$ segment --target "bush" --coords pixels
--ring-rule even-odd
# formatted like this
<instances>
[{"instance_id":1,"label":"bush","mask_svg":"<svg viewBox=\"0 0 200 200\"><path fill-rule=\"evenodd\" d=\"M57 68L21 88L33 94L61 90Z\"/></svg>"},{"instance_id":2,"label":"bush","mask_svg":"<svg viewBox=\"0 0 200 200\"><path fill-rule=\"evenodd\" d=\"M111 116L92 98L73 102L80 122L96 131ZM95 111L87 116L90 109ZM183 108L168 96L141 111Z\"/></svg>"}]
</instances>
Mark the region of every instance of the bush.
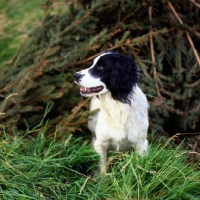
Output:
<instances>
[{"instance_id":1,"label":"bush","mask_svg":"<svg viewBox=\"0 0 200 200\"><path fill-rule=\"evenodd\" d=\"M199 90L200 83L199 78L199 25L199 5L193 1L166 1L158 2L154 0L150 1L118 1L110 2L105 0L87 1L58 1L48 0L43 5L44 15L41 21L41 26L37 27L17 53L9 67L1 72L0 89L0 109L1 117L1 121L9 132L13 129L25 131L27 124L32 127L40 122L47 104L51 105L52 109L48 116L49 120L49 134L66 131L70 133L83 127L86 121L88 101L80 97L77 86L73 85L73 72L90 66L93 58L106 49L115 50L134 57L142 74L140 86L147 95L151 106L150 115L150 125L151 129L159 128L162 132L166 131L171 134L179 132L194 132L199 130L199 117L200 113L199 104L200 97Z\"/></svg>"}]
</instances>

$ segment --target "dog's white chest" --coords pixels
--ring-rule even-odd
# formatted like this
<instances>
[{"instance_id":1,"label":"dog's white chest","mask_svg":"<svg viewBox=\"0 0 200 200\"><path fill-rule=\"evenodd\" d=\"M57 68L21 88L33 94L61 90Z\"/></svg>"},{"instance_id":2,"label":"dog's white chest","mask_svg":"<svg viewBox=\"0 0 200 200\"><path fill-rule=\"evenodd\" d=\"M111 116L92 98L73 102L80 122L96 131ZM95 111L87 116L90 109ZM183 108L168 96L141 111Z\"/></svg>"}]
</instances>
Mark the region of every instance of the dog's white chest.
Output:
<instances>
[{"instance_id":1,"label":"dog's white chest","mask_svg":"<svg viewBox=\"0 0 200 200\"><path fill-rule=\"evenodd\" d=\"M116 126L111 126L108 121L102 119L103 115L102 117L100 113L98 120L96 128L96 138L101 141L105 141L106 145L107 146L109 150L117 151L125 151L130 150L134 143L134 140L136 140L136 136L137 137L133 131L130 132L130 129L128 125L122 126L124 127Z\"/></svg>"}]
</instances>

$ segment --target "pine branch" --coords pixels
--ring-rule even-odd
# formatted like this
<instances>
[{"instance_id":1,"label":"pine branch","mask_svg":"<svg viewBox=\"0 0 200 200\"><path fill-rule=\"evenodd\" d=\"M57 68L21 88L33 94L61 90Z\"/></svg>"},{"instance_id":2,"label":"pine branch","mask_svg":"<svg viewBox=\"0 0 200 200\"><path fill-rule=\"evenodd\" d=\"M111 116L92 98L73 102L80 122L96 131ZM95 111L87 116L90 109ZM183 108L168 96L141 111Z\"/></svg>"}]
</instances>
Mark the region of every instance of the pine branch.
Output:
<instances>
[{"instance_id":1,"label":"pine branch","mask_svg":"<svg viewBox=\"0 0 200 200\"><path fill-rule=\"evenodd\" d=\"M153 73L155 85L156 86L157 96L158 98L162 98L162 95L161 95L157 81L157 77L156 64L154 50L154 46L152 34L150 34L150 46L151 54L153 69ZM152 24L151 26L152 22L152 6L150 6L149 9L149 13L150 29L150 33L152 33Z\"/></svg>"},{"instance_id":2,"label":"pine branch","mask_svg":"<svg viewBox=\"0 0 200 200\"><path fill-rule=\"evenodd\" d=\"M200 59L196 49L190 36L188 32L189 31L186 31L186 35L189 42L192 48L198 64L200 67ZM174 15L180 24L184 24L183 23L181 19L175 9L171 3L172 2L167 1L169 2L167 2L169 7L172 11Z\"/></svg>"}]
</instances>

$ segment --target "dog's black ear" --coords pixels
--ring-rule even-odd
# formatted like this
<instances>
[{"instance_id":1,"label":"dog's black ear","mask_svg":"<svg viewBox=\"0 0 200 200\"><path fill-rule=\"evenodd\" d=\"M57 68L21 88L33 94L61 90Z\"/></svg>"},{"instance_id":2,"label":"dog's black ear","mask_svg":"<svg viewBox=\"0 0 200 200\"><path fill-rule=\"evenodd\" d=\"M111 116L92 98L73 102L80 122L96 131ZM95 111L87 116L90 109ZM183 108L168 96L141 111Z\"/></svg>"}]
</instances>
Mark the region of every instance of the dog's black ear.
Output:
<instances>
[{"instance_id":1,"label":"dog's black ear","mask_svg":"<svg viewBox=\"0 0 200 200\"><path fill-rule=\"evenodd\" d=\"M107 86L110 91L113 98L121 102L131 104L131 102L130 97L133 91L133 87L138 83L139 77L139 71L138 71L135 63L129 56L125 56L121 54L114 57L116 58L112 59L112 68L110 76L109 83Z\"/></svg>"}]
</instances>

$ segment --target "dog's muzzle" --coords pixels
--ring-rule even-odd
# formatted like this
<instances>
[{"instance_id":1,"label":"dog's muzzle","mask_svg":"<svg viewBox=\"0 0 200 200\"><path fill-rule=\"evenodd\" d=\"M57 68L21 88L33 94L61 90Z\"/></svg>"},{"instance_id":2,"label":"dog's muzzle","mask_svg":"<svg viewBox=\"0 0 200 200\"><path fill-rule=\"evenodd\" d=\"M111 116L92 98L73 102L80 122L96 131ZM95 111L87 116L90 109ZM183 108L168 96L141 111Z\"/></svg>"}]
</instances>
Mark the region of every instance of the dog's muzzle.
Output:
<instances>
[{"instance_id":1,"label":"dog's muzzle","mask_svg":"<svg viewBox=\"0 0 200 200\"><path fill-rule=\"evenodd\" d=\"M74 73L74 79L76 83L79 83L80 80L84 75L78 72Z\"/></svg>"}]
</instances>

